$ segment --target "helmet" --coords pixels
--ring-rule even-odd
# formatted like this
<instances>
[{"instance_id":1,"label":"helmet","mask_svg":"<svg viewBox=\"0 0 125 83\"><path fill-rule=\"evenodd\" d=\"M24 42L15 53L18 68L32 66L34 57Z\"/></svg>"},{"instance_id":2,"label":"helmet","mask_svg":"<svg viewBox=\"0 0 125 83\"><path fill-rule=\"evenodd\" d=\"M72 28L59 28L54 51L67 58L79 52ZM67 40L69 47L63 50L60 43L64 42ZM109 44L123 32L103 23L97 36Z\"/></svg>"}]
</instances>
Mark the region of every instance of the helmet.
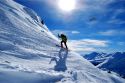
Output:
<instances>
[{"instance_id":1,"label":"helmet","mask_svg":"<svg viewBox=\"0 0 125 83\"><path fill-rule=\"evenodd\" d=\"M64 34L61 34L61 36L64 36Z\"/></svg>"}]
</instances>

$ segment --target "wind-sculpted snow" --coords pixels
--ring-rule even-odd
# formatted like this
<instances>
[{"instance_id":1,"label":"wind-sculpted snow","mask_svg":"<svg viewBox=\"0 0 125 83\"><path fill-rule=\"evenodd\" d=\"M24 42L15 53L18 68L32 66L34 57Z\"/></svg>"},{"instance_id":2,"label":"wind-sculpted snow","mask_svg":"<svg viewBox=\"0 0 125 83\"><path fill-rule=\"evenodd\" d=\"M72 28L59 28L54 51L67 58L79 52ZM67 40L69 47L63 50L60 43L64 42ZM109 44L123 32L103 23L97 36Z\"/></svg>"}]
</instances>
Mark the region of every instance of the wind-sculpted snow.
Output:
<instances>
[{"instance_id":1,"label":"wind-sculpted snow","mask_svg":"<svg viewBox=\"0 0 125 83\"><path fill-rule=\"evenodd\" d=\"M91 63L84 59L78 54L74 52L65 50L60 48L60 47L55 46L59 44L58 40L49 30L46 25L40 24L41 20L39 16L32 10L15 2L12 0L0 0L0 83L125 83L125 81L121 78L111 74L109 74L94 67Z\"/></svg>"}]
</instances>

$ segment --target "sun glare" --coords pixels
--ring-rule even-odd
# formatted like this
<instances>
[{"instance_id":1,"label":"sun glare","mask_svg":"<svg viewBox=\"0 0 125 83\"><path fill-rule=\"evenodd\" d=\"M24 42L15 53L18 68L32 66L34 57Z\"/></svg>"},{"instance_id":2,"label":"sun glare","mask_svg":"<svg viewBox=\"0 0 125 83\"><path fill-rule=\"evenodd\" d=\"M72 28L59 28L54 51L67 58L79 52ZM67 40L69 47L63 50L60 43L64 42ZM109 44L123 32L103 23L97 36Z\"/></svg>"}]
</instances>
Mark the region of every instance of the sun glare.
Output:
<instances>
[{"instance_id":1,"label":"sun glare","mask_svg":"<svg viewBox=\"0 0 125 83\"><path fill-rule=\"evenodd\" d=\"M66 12L71 11L74 9L75 9L76 1L74 0L59 0L58 3L59 8L64 11L68 11Z\"/></svg>"}]
</instances>

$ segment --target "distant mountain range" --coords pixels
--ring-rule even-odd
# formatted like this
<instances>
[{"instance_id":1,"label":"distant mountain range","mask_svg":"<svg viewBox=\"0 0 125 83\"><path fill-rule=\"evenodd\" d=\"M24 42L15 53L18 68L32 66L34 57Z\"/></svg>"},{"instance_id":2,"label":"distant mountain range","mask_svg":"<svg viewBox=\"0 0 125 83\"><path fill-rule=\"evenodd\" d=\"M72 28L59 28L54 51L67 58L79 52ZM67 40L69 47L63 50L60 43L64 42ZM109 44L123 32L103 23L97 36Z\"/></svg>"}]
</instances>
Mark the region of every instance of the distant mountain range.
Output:
<instances>
[{"instance_id":1,"label":"distant mountain range","mask_svg":"<svg viewBox=\"0 0 125 83\"><path fill-rule=\"evenodd\" d=\"M83 57L88 60L93 64L96 66L97 65L101 63L110 58L111 58L112 54L103 53L93 52L92 53L84 55Z\"/></svg>"},{"instance_id":2,"label":"distant mountain range","mask_svg":"<svg viewBox=\"0 0 125 83\"><path fill-rule=\"evenodd\" d=\"M112 71L117 73L121 76L125 78L125 52L119 52L108 54L109 53L104 53L92 52L92 53L84 55L83 57L90 61L90 62L99 68L105 70Z\"/></svg>"}]
</instances>

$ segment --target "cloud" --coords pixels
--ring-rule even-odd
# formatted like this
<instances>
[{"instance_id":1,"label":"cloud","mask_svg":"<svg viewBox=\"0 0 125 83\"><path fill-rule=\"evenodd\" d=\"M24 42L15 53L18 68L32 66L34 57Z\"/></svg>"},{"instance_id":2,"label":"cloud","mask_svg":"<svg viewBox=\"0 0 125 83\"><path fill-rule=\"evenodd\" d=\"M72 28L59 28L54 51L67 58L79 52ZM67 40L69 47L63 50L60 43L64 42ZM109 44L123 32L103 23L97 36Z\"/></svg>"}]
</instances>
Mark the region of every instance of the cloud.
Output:
<instances>
[{"instance_id":1,"label":"cloud","mask_svg":"<svg viewBox=\"0 0 125 83\"><path fill-rule=\"evenodd\" d=\"M125 20L124 20L118 17L125 14L125 10L120 8L121 9L116 9L115 11L112 15L111 19L108 21L107 22L107 23L118 24L125 24Z\"/></svg>"},{"instance_id":2,"label":"cloud","mask_svg":"<svg viewBox=\"0 0 125 83\"><path fill-rule=\"evenodd\" d=\"M109 41L101 40L87 39L83 39L79 40L70 40L68 43L69 48L74 51L81 52L87 52L85 51L89 52L93 51L97 51L98 48L102 48L107 47L110 42Z\"/></svg>"},{"instance_id":3,"label":"cloud","mask_svg":"<svg viewBox=\"0 0 125 83\"><path fill-rule=\"evenodd\" d=\"M114 30L107 30L109 31L99 32L99 34L107 36L111 36L116 34L117 32Z\"/></svg>"},{"instance_id":4,"label":"cloud","mask_svg":"<svg viewBox=\"0 0 125 83\"><path fill-rule=\"evenodd\" d=\"M117 19L115 18L121 14L125 13L125 10L123 9L116 9L114 15L113 13L112 19Z\"/></svg>"},{"instance_id":5,"label":"cloud","mask_svg":"<svg viewBox=\"0 0 125 83\"><path fill-rule=\"evenodd\" d=\"M102 10L102 7L104 9L106 5L116 0L107 0L109 1L105 0L75 0L76 2L76 10L85 11L85 13L87 9L87 11L91 10L95 9L96 10ZM59 0L28 0L31 1L35 1L47 4L52 6L53 7L57 8L58 9L57 5L58 6L57 4ZM90 10L88 10L88 9L89 9Z\"/></svg>"},{"instance_id":6,"label":"cloud","mask_svg":"<svg viewBox=\"0 0 125 83\"><path fill-rule=\"evenodd\" d=\"M71 31L72 34L79 34L81 32L77 31Z\"/></svg>"},{"instance_id":7,"label":"cloud","mask_svg":"<svg viewBox=\"0 0 125 83\"><path fill-rule=\"evenodd\" d=\"M125 44L125 42L118 42L117 44L121 46L124 46Z\"/></svg>"},{"instance_id":8,"label":"cloud","mask_svg":"<svg viewBox=\"0 0 125 83\"><path fill-rule=\"evenodd\" d=\"M117 19L112 19L110 20L106 23L118 24L125 24L125 20Z\"/></svg>"},{"instance_id":9,"label":"cloud","mask_svg":"<svg viewBox=\"0 0 125 83\"><path fill-rule=\"evenodd\" d=\"M52 33L56 35L59 34L63 33L64 34L68 35L75 34L79 34L80 32L79 31L71 30L72 31L68 30L52 30Z\"/></svg>"},{"instance_id":10,"label":"cloud","mask_svg":"<svg viewBox=\"0 0 125 83\"><path fill-rule=\"evenodd\" d=\"M62 33L66 34L70 32L66 30L52 30L53 35L54 34L58 34Z\"/></svg>"},{"instance_id":11,"label":"cloud","mask_svg":"<svg viewBox=\"0 0 125 83\"><path fill-rule=\"evenodd\" d=\"M109 1L105 0L76 0L80 2L78 3L82 3L83 6L85 5L86 6L88 7L86 8L97 9L102 10L102 6L103 7L110 3L116 1L114 0L107 0ZM83 5L83 2L85 4Z\"/></svg>"},{"instance_id":12,"label":"cloud","mask_svg":"<svg viewBox=\"0 0 125 83\"><path fill-rule=\"evenodd\" d=\"M106 30L108 31L99 32L100 35L109 36L121 35L125 35L125 31L121 30L123 31L119 30Z\"/></svg>"}]
</instances>

